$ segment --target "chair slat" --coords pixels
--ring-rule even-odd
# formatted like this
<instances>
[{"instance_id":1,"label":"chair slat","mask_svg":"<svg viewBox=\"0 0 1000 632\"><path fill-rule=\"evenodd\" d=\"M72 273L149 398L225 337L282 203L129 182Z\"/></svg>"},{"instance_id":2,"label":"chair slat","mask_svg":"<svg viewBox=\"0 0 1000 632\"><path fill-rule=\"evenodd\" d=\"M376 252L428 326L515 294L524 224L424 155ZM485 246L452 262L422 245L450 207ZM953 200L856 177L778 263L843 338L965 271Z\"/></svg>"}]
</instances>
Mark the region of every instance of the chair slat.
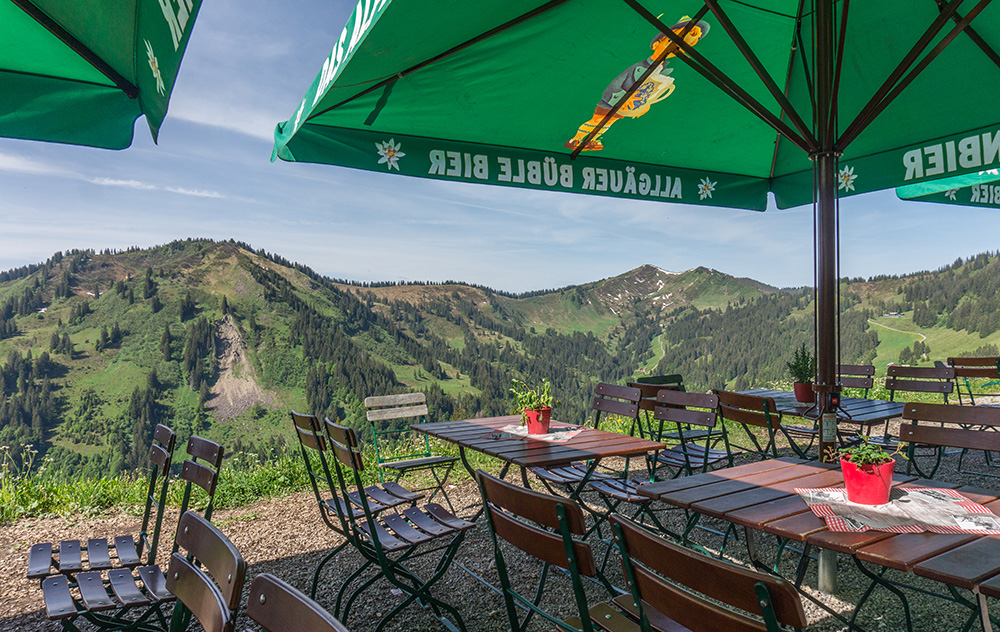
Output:
<instances>
[{"instance_id":1,"label":"chair slat","mask_svg":"<svg viewBox=\"0 0 1000 632\"><path fill-rule=\"evenodd\" d=\"M901 380L887 376L885 383L886 389L890 391L926 392L933 393L953 393L954 384L951 382L944 382L913 380Z\"/></svg>"},{"instance_id":2,"label":"chair slat","mask_svg":"<svg viewBox=\"0 0 1000 632\"><path fill-rule=\"evenodd\" d=\"M366 398L364 404L365 408L374 408L394 406L403 406L415 404L423 404L426 400L425 394L421 392L415 392L413 393L408 393L380 396L371 396Z\"/></svg>"},{"instance_id":3,"label":"chair slat","mask_svg":"<svg viewBox=\"0 0 1000 632\"><path fill-rule=\"evenodd\" d=\"M489 476L481 476L481 481L487 497L497 505L506 508L513 508L519 516L553 529L559 528L556 507L562 506L571 532L577 535L583 535L586 531L582 509L577 504L570 500L556 497L529 489L519 488Z\"/></svg>"},{"instance_id":4,"label":"chair slat","mask_svg":"<svg viewBox=\"0 0 1000 632\"><path fill-rule=\"evenodd\" d=\"M27 578L30 579L40 578L50 574L53 562L52 555L52 542L45 542L37 544L31 546L29 552Z\"/></svg>"},{"instance_id":5,"label":"chair slat","mask_svg":"<svg viewBox=\"0 0 1000 632\"><path fill-rule=\"evenodd\" d=\"M166 578L159 566L145 566L137 569L138 575L146 591L153 600L159 603L167 602L175 600L175 596L166 588Z\"/></svg>"},{"instance_id":6,"label":"chair slat","mask_svg":"<svg viewBox=\"0 0 1000 632\"><path fill-rule=\"evenodd\" d=\"M517 548L536 558L564 569L569 569L569 564L562 538L555 534L510 517L490 501L488 507L496 536L506 541ZM581 542L574 542L573 547L580 575L591 577L596 576L596 568L590 546Z\"/></svg>"},{"instance_id":7,"label":"chair slat","mask_svg":"<svg viewBox=\"0 0 1000 632\"><path fill-rule=\"evenodd\" d=\"M220 590L200 570L178 553L171 555L167 578L167 587L193 614L206 632L220 632L231 629L232 616Z\"/></svg>"},{"instance_id":8,"label":"chair slat","mask_svg":"<svg viewBox=\"0 0 1000 632\"><path fill-rule=\"evenodd\" d=\"M54 620L64 619L75 615L77 611L68 584L68 579L63 574L45 578L41 583L47 618Z\"/></svg>"},{"instance_id":9,"label":"chair slat","mask_svg":"<svg viewBox=\"0 0 1000 632\"><path fill-rule=\"evenodd\" d=\"M112 568L109 552L109 545L107 540L103 538L96 538L87 540L88 565L91 570L98 570Z\"/></svg>"},{"instance_id":10,"label":"chair slat","mask_svg":"<svg viewBox=\"0 0 1000 632\"><path fill-rule=\"evenodd\" d=\"M61 541L59 547L59 570L64 573L69 572L73 572L82 570L82 565L81 546L79 541L74 540Z\"/></svg>"},{"instance_id":11,"label":"chair slat","mask_svg":"<svg viewBox=\"0 0 1000 632\"><path fill-rule=\"evenodd\" d=\"M955 372L953 368L949 367L915 367L893 364L888 367L887 372L887 377L900 377L926 379L950 380L955 377Z\"/></svg>"},{"instance_id":12,"label":"chair slat","mask_svg":"<svg viewBox=\"0 0 1000 632\"><path fill-rule=\"evenodd\" d=\"M398 538L412 544L420 544L432 539L432 535L423 532L413 527L404 517L394 513L383 513L380 517Z\"/></svg>"},{"instance_id":13,"label":"chair slat","mask_svg":"<svg viewBox=\"0 0 1000 632\"><path fill-rule=\"evenodd\" d=\"M436 520L456 530L461 531L469 530L475 526L475 523L464 520L455 516L448 512L440 505L436 503L428 503L422 508Z\"/></svg>"},{"instance_id":14,"label":"chair slat","mask_svg":"<svg viewBox=\"0 0 1000 632\"><path fill-rule=\"evenodd\" d=\"M904 419L914 421L942 422L955 424L1000 427L1000 408L989 406L961 406L926 403L906 403L902 414Z\"/></svg>"},{"instance_id":15,"label":"chair slat","mask_svg":"<svg viewBox=\"0 0 1000 632\"><path fill-rule=\"evenodd\" d=\"M908 424L901 424L899 432L900 441L916 444L942 446L956 448L996 451L1000 450L1000 433L949 427L942 427Z\"/></svg>"},{"instance_id":16,"label":"chair slat","mask_svg":"<svg viewBox=\"0 0 1000 632\"><path fill-rule=\"evenodd\" d=\"M150 601L138 588L134 578L130 570L122 569L116 569L109 572L108 576L111 586L116 598L122 603L127 606L133 606L148 605Z\"/></svg>"},{"instance_id":17,"label":"chair slat","mask_svg":"<svg viewBox=\"0 0 1000 632\"><path fill-rule=\"evenodd\" d=\"M187 450L188 454L192 457L204 460L214 468L218 469L221 465L224 454L224 448L218 443L193 435L189 439Z\"/></svg>"},{"instance_id":18,"label":"chair slat","mask_svg":"<svg viewBox=\"0 0 1000 632\"><path fill-rule=\"evenodd\" d=\"M101 577L100 573L94 572L79 573L76 577L82 601L85 607L91 611L104 611L116 608L118 605L109 595Z\"/></svg>"},{"instance_id":19,"label":"chair slat","mask_svg":"<svg viewBox=\"0 0 1000 632\"><path fill-rule=\"evenodd\" d=\"M185 549L205 567L215 580L229 610L235 611L240 599L247 564L234 546L213 524L198 514L189 511L182 515L178 525L176 544ZM179 594L171 588L172 592L180 598Z\"/></svg>"},{"instance_id":20,"label":"chair slat","mask_svg":"<svg viewBox=\"0 0 1000 632\"><path fill-rule=\"evenodd\" d=\"M114 539L115 548L119 562L122 566L131 567L140 564L140 558L137 552L135 542L132 536L126 535L124 536L116 536Z\"/></svg>"},{"instance_id":21,"label":"chair slat","mask_svg":"<svg viewBox=\"0 0 1000 632\"><path fill-rule=\"evenodd\" d=\"M399 408L385 409L377 409L367 411L367 417L368 421L383 421L407 418L426 417L429 413L428 409L426 405L411 406Z\"/></svg>"},{"instance_id":22,"label":"chair slat","mask_svg":"<svg viewBox=\"0 0 1000 632\"><path fill-rule=\"evenodd\" d=\"M318 604L288 584L271 575L265 573L257 576L252 583L247 604L247 616L270 632L289 629L292 625L297 632L348 632L346 628Z\"/></svg>"},{"instance_id":23,"label":"chair slat","mask_svg":"<svg viewBox=\"0 0 1000 632\"><path fill-rule=\"evenodd\" d=\"M199 486L209 495L213 495L218 481L218 472L207 466L186 458L182 466L181 475L181 479L192 483Z\"/></svg>"}]
</instances>

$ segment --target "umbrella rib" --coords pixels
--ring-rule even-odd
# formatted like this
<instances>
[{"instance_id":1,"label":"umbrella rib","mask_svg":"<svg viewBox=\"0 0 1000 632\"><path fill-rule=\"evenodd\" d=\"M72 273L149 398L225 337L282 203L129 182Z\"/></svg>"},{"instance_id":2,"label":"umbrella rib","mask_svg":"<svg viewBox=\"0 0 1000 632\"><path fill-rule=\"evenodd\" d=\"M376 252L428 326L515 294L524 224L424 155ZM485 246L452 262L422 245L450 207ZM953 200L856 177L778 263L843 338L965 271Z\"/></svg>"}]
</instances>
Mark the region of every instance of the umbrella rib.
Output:
<instances>
[{"instance_id":1,"label":"umbrella rib","mask_svg":"<svg viewBox=\"0 0 1000 632\"><path fill-rule=\"evenodd\" d=\"M1000 67L1000 56L979 34L971 25L965 27L964 32L987 56L994 64ZM957 24L964 16L956 12L952 18ZM944 0L937 0L939 10L943 10L945 6Z\"/></svg>"},{"instance_id":2,"label":"umbrella rib","mask_svg":"<svg viewBox=\"0 0 1000 632\"><path fill-rule=\"evenodd\" d=\"M10 0L17 6L34 19L44 28L65 44L110 80L131 99L135 99L139 93L138 87L115 70L89 48L61 26L29 0Z\"/></svg>"},{"instance_id":3,"label":"umbrella rib","mask_svg":"<svg viewBox=\"0 0 1000 632\"><path fill-rule=\"evenodd\" d=\"M464 49L512 27L568 1L569 0L550 0L550 1L524 14L479 35L457 45L441 53L383 79L355 95L328 107L310 114L305 120L308 121L362 97L390 82L394 82L403 77L454 54Z\"/></svg>"},{"instance_id":4,"label":"umbrella rib","mask_svg":"<svg viewBox=\"0 0 1000 632\"><path fill-rule=\"evenodd\" d=\"M741 88L731 79L669 29L662 22L635 0L623 0L648 22L658 29L662 34L683 51L686 55L675 57L685 63L760 119L783 135L799 148L808 153L812 153L817 148L809 140L802 137Z\"/></svg>"},{"instance_id":5,"label":"umbrella rib","mask_svg":"<svg viewBox=\"0 0 1000 632\"><path fill-rule=\"evenodd\" d=\"M705 0L705 3L730 37L782 109L782 113L788 116L800 134L813 145L817 144L811 131L770 75L764 68L760 60L720 6L718 0Z\"/></svg>"},{"instance_id":6,"label":"umbrella rib","mask_svg":"<svg viewBox=\"0 0 1000 632\"><path fill-rule=\"evenodd\" d=\"M795 66L794 61L796 54L802 58L802 64L804 68L808 67L805 57L801 52L804 48L804 44L801 38L801 24L804 8L805 0L799 0L799 6L795 16L796 24L793 34L791 44L792 54L789 58L785 81L786 91L791 83L792 75ZM775 131L777 135L774 143L774 147L769 178L773 181L778 158L779 147L782 136L776 129ZM814 102L811 79L807 70L805 76L807 91L811 103L814 108Z\"/></svg>"},{"instance_id":7,"label":"umbrella rib","mask_svg":"<svg viewBox=\"0 0 1000 632\"><path fill-rule=\"evenodd\" d=\"M879 113L891 104L914 79L962 32L964 26L976 16L991 0L981 0L978 6L956 25L949 34L930 51L914 68L907 76L900 80L882 102L882 108ZM849 142L855 137L851 137L848 141Z\"/></svg>"},{"instance_id":8,"label":"umbrella rib","mask_svg":"<svg viewBox=\"0 0 1000 632\"><path fill-rule=\"evenodd\" d=\"M953 0L950 4L931 24L868 102L857 115L847 128L839 140L838 146L842 150L860 134L885 108L888 104L886 98L921 53L952 17L963 0ZM970 17L966 16L945 41L950 41L962 28L961 24L971 21ZM972 12L973 17L992 0L982 0Z\"/></svg>"}]
</instances>

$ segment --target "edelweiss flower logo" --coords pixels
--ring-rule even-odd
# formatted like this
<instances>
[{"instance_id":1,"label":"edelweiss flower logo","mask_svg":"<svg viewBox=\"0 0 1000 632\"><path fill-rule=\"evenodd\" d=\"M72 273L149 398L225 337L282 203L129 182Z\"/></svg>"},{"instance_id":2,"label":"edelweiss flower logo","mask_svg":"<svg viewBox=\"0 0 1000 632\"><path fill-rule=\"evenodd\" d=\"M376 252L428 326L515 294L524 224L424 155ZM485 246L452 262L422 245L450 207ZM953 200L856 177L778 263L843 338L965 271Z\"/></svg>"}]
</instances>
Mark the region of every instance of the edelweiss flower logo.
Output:
<instances>
[{"instance_id":1,"label":"edelweiss flower logo","mask_svg":"<svg viewBox=\"0 0 1000 632\"><path fill-rule=\"evenodd\" d=\"M945 192L946 197L951 200L954 201L956 200L956 195L958 191L958 189L950 189Z\"/></svg>"},{"instance_id":2,"label":"edelweiss flower logo","mask_svg":"<svg viewBox=\"0 0 1000 632\"><path fill-rule=\"evenodd\" d=\"M390 171L394 168L399 170L398 162L400 158L404 157L406 154L400 151L401 147L401 143L395 143L394 139L388 139L390 140L375 144L378 153L381 157L377 164L387 164Z\"/></svg>"},{"instance_id":3,"label":"edelweiss flower logo","mask_svg":"<svg viewBox=\"0 0 1000 632\"><path fill-rule=\"evenodd\" d=\"M148 59L148 63L151 69L153 75L156 80L156 86L158 94L165 95L166 93L165 85L159 68L158 61L154 53L152 46L148 40L144 40L147 52Z\"/></svg>"},{"instance_id":4,"label":"edelweiss flower logo","mask_svg":"<svg viewBox=\"0 0 1000 632\"><path fill-rule=\"evenodd\" d=\"M713 182L707 177L701 180L698 186L699 194L699 199L703 200L707 198L712 198L712 194L718 182Z\"/></svg>"},{"instance_id":5,"label":"edelweiss flower logo","mask_svg":"<svg viewBox=\"0 0 1000 632\"><path fill-rule=\"evenodd\" d=\"M838 173L839 186L838 188L846 191L850 191L854 190L854 182L857 177L854 173L853 167L845 167Z\"/></svg>"}]
</instances>

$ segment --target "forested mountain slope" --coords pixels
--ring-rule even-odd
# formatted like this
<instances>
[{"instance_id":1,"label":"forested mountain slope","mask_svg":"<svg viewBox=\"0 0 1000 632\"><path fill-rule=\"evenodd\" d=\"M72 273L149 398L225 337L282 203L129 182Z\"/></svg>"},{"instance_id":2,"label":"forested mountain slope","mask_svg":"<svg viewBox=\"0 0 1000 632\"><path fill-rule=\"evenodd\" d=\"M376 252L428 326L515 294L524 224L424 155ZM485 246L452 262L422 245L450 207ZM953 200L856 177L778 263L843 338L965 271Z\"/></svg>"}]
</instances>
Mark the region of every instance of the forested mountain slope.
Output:
<instances>
[{"instance_id":1,"label":"forested mountain slope","mask_svg":"<svg viewBox=\"0 0 1000 632\"><path fill-rule=\"evenodd\" d=\"M563 404L560 417L581 420L596 381L621 382L637 375L680 371L690 388L747 387L782 380L792 348L812 338L812 290L780 290L704 268L674 274L649 265L594 283L518 295L458 282L435 284L357 284L322 277L307 267L238 243L188 239L145 250L58 253L46 262L0 273L0 440L19 459L28 444L52 459L50 467L86 474L120 471L141 464L153 425L168 422L183 436L195 432L221 440L232 450L265 453L281 448L288 436L287 410L311 410L362 427L362 400L369 394L425 390L435 419L508 412L510 378L551 379ZM842 361L896 361L907 349L911 360L930 360L924 353L954 354L997 342L997 282L1000 263L994 255L980 255L941 270L895 278L845 281L842 291Z\"/></svg>"}]
</instances>

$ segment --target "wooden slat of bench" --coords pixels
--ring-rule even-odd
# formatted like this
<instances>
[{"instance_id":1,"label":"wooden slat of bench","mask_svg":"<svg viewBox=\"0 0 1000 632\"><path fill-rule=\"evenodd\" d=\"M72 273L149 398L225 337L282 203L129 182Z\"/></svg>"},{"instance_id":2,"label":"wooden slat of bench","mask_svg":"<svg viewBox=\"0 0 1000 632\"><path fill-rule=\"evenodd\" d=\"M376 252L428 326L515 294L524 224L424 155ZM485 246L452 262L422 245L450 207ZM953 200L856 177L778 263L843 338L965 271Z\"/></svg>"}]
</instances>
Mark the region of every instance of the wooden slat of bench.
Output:
<instances>
[{"instance_id":1,"label":"wooden slat of bench","mask_svg":"<svg viewBox=\"0 0 1000 632\"><path fill-rule=\"evenodd\" d=\"M87 540L88 561L88 565L91 570L99 570L111 568L112 566L110 559L108 541L103 538L96 538Z\"/></svg>"},{"instance_id":2,"label":"wooden slat of bench","mask_svg":"<svg viewBox=\"0 0 1000 632\"><path fill-rule=\"evenodd\" d=\"M44 577L50 573L53 565L52 552L52 542L46 542L33 545L30 549L29 554L27 578L32 579Z\"/></svg>"},{"instance_id":3,"label":"wooden slat of bench","mask_svg":"<svg viewBox=\"0 0 1000 632\"><path fill-rule=\"evenodd\" d=\"M127 606L137 606L150 604L150 600L138 589L134 578L130 569L117 569L109 572L108 577L113 591L117 599Z\"/></svg>"},{"instance_id":4,"label":"wooden slat of bench","mask_svg":"<svg viewBox=\"0 0 1000 632\"><path fill-rule=\"evenodd\" d=\"M423 469L449 463L456 462L458 457L440 455L386 462L378 465L382 468L403 471L413 469Z\"/></svg>"},{"instance_id":5,"label":"wooden slat of bench","mask_svg":"<svg viewBox=\"0 0 1000 632\"><path fill-rule=\"evenodd\" d=\"M116 552L121 566L131 567L140 564L140 559L136 549L135 543L132 536L125 536L116 536L114 540Z\"/></svg>"},{"instance_id":6,"label":"wooden slat of bench","mask_svg":"<svg viewBox=\"0 0 1000 632\"><path fill-rule=\"evenodd\" d=\"M45 578L41 583L46 610L48 618L55 620L64 619L76 614L77 610L69 590L67 577L61 575Z\"/></svg>"},{"instance_id":7,"label":"wooden slat of bench","mask_svg":"<svg viewBox=\"0 0 1000 632\"><path fill-rule=\"evenodd\" d=\"M113 609L118 606L108 593L100 573L96 572L87 572L76 575L78 586L83 603L87 610L94 611L101 611Z\"/></svg>"},{"instance_id":8,"label":"wooden slat of bench","mask_svg":"<svg viewBox=\"0 0 1000 632\"><path fill-rule=\"evenodd\" d=\"M901 424L899 428L899 435L900 441L916 444L928 444L938 446L994 451L1000 450L1000 433L951 427L938 427L922 425Z\"/></svg>"},{"instance_id":9,"label":"wooden slat of bench","mask_svg":"<svg viewBox=\"0 0 1000 632\"><path fill-rule=\"evenodd\" d=\"M70 572L74 572L82 570L81 546L79 541L75 540L60 541L59 550L59 571L65 573Z\"/></svg>"}]
</instances>

